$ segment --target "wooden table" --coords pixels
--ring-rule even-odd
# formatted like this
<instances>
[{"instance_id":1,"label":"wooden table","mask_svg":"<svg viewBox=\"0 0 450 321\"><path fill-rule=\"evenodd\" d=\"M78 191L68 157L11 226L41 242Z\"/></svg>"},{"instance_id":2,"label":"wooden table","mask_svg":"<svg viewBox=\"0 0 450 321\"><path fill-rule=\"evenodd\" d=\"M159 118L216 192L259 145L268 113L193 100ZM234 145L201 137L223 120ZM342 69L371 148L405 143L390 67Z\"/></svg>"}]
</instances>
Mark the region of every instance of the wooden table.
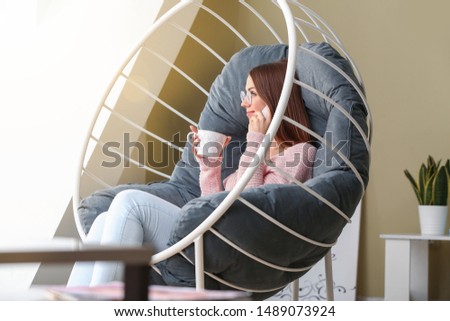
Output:
<instances>
[{"instance_id":1,"label":"wooden table","mask_svg":"<svg viewBox=\"0 0 450 321\"><path fill-rule=\"evenodd\" d=\"M101 246L88 246L84 245L76 249L53 249L13 250L9 251L4 249L0 250L0 263L31 263L35 262L42 263L72 263L78 261L121 261L125 266L125 278L124 276L125 287L124 300L148 300L148 291L150 267L149 263L153 252L152 248L147 246L141 247L123 247Z\"/></svg>"}]
</instances>

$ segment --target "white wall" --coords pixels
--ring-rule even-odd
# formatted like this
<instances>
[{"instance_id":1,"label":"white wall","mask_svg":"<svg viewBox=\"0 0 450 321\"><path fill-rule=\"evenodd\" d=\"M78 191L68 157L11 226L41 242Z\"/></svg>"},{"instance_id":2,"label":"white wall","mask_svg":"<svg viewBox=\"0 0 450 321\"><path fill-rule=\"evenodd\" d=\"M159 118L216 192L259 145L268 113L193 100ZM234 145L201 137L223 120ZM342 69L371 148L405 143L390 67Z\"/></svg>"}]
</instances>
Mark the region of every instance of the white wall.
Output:
<instances>
[{"instance_id":1,"label":"white wall","mask_svg":"<svg viewBox=\"0 0 450 321\"><path fill-rule=\"evenodd\" d=\"M36 239L43 240L51 239L71 198L75 175L75 170L81 146L94 112L110 80L133 46L153 22L162 4L163 0L76 0L0 0L0 142L1 146L0 165L0 248L24 244ZM37 265L18 266L0 265L0 289L28 287L35 273Z\"/></svg>"}]
</instances>

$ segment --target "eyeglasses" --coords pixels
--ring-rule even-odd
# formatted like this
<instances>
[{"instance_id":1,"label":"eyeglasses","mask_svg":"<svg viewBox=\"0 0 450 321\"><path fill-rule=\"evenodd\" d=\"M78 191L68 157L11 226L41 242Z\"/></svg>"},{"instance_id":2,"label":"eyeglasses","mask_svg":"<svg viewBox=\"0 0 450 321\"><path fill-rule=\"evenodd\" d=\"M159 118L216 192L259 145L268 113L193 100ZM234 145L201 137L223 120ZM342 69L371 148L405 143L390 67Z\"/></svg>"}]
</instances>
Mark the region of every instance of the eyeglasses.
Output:
<instances>
[{"instance_id":1,"label":"eyeglasses","mask_svg":"<svg viewBox=\"0 0 450 321\"><path fill-rule=\"evenodd\" d=\"M246 102L251 105L252 103L252 96L251 92L247 92L241 91L240 94L241 102L244 103L244 101L248 101Z\"/></svg>"}]
</instances>

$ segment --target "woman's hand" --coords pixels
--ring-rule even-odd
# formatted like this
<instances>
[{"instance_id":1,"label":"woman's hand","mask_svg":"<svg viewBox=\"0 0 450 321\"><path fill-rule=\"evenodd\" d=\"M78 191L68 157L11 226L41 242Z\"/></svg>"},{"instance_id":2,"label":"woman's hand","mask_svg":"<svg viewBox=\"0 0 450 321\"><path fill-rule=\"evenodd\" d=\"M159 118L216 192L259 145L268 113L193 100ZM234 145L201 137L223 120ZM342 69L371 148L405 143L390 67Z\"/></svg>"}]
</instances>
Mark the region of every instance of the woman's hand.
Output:
<instances>
[{"instance_id":1,"label":"woman's hand","mask_svg":"<svg viewBox=\"0 0 450 321\"><path fill-rule=\"evenodd\" d=\"M192 133L194 133L192 139L192 145L195 150L196 145L197 147L200 141L198 134L198 129L194 126L190 125L189 127Z\"/></svg>"},{"instance_id":2,"label":"woman's hand","mask_svg":"<svg viewBox=\"0 0 450 321\"><path fill-rule=\"evenodd\" d=\"M264 134L266 133L269 127L272 117L270 110L267 109L267 113L265 118L262 112L263 111L256 111L249 120L249 131L258 132Z\"/></svg>"},{"instance_id":3,"label":"woman's hand","mask_svg":"<svg viewBox=\"0 0 450 321\"><path fill-rule=\"evenodd\" d=\"M198 130L195 126L191 125L189 126L192 133L194 133L192 136L192 151L196 159L202 158L202 156L198 155L197 152L197 147L199 146L200 140L199 136L198 135Z\"/></svg>"},{"instance_id":4,"label":"woman's hand","mask_svg":"<svg viewBox=\"0 0 450 321\"><path fill-rule=\"evenodd\" d=\"M200 138L198 135L198 130L195 126L189 125L190 129L194 134L193 133L192 149L193 153L197 160L201 160L203 161L208 158L202 155L199 155L197 152L197 147L199 146L200 142ZM228 135L223 145L222 150L223 151L230 142L231 141L231 137L229 136ZM221 154L213 158L221 157L222 156L222 152Z\"/></svg>"}]
</instances>

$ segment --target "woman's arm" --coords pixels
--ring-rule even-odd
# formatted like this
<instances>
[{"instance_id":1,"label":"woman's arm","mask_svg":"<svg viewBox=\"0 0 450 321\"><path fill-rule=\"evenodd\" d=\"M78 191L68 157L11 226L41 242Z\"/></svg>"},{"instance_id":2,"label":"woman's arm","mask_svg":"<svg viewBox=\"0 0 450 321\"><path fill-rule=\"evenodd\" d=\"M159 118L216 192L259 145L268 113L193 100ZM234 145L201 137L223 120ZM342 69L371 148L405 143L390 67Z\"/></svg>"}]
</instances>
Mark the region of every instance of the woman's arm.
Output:
<instances>
[{"instance_id":1,"label":"woman's arm","mask_svg":"<svg viewBox=\"0 0 450 321\"><path fill-rule=\"evenodd\" d=\"M311 144L301 143L287 149L280 154L274 157L273 164L268 165L263 162L259 165L253 176L247 184L246 188L256 187L267 184L288 184L294 181L273 169L273 165L281 169L291 177L303 182L311 178L313 165L315 157L316 149ZM240 177L239 170L237 172L229 176L225 181L225 189L230 190L234 187ZM247 164L251 162L252 158L255 154L251 155L249 154L245 157L248 157ZM240 170L245 170L245 168L240 168Z\"/></svg>"},{"instance_id":2,"label":"woman's arm","mask_svg":"<svg viewBox=\"0 0 450 321\"><path fill-rule=\"evenodd\" d=\"M200 187L202 196L218 192L223 191L223 187L222 183L221 174L222 157L209 158L197 157L200 167ZM231 189L249 166L257 166L253 160L253 159L264 138L264 134L253 132L248 132L247 137L247 144L246 149L240 159L238 169L226 179L224 184L228 187L231 183L231 188L224 188L227 190ZM264 184L264 173L266 165L261 161L256 171L248 183L246 187L255 187Z\"/></svg>"},{"instance_id":3,"label":"woman's arm","mask_svg":"<svg viewBox=\"0 0 450 321\"><path fill-rule=\"evenodd\" d=\"M245 151L241 157L239 162L239 166L235 173L226 178L225 183L224 181L226 191L232 189L248 168L253 166L257 166L257 167L253 175L247 184L246 188L256 187L264 184L264 177L265 171L267 166L263 160L257 164L257 159L254 160L257 151L264 139L265 135L261 133L251 131L247 133L247 143Z\"/></svg>"},{"instance_id":4,"label":"woman's arm","mask_svg":"<svg viewBox=\"0 0 450 321\"><path fill-rule=\"evenodd\" d=\"M257 165L253 159L264 138L264 134L250 131L247 135L247 144L245 152L241 157L238 170L226 178L224 182L225 190L230 190L233 188L249 166L258 166L245 188L252 188L267 184L288 184L294 181L273 169L273 166L280 168L290 176L302 182L308 180L312 175L312 171L316 150L311 144L305 143L297 144L287 149L280 154L274 157L273 163L268 166L264 160ZM199 158L200 170L200 187L203 195L207 195L213 193L223 191L223 187L221 177L221 172L222 156L215 158Z\"/></svg>"},{"instance_id":5,"label":"woman's arm","mask_svg":"<svg viewBox=\"0 0 450 321\"><path fill-rule=\"evenodd\" d=\"M200 167L200 172L199 183L201 191L202 196L223 191L222 179L221 178L221 173L222 157L197 157Z\"/></svg>"}]
</instances>

